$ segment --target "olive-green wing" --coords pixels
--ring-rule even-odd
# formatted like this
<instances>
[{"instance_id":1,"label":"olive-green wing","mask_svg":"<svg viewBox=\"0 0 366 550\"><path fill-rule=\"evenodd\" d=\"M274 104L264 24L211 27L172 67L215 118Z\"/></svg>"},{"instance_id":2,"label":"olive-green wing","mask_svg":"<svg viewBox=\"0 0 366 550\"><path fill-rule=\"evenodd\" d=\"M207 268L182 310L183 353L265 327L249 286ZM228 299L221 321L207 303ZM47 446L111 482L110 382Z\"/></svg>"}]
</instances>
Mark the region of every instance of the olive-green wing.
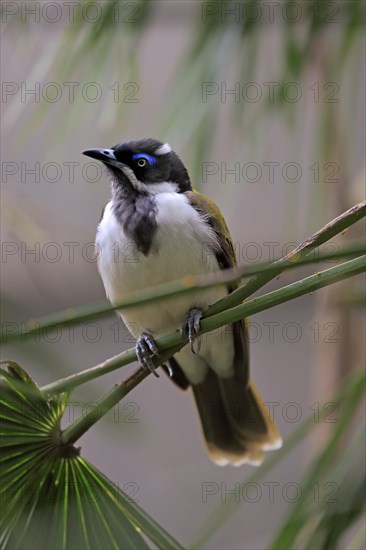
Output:
<instances>
[{"instance_id":1,"label":"olive-green wing","mask_svg":"<svg viewBox=\"0 0 366 550\"><path fill-rule=\"evenodd\" d=\"M193 190L185 193L191 205L203 216L204 216L216 235L219 246L219 250L215 250L216 257L221 269L226 269L236 266L236 261L235 254L230 233L224 218L221 212L215 203L207 196ZM231 286L230 291L234 290L237 286L234 282Z\"/></svg>"}]
</instances>

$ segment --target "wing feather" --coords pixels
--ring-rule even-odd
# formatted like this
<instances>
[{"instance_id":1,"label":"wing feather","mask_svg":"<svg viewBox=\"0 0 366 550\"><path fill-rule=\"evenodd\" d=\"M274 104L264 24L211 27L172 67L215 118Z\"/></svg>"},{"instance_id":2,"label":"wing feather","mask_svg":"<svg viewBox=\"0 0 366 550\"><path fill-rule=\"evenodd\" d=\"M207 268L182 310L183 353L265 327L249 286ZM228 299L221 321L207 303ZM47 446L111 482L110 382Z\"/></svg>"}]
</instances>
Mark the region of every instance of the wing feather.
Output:
<instances>
[{"instance_id":1,"label":"wing feather","mask_svg":"<svg viewBox=\"0 0 366 550\"><path fill-rule=\"evenodd\" d=\"M190 204L207 222L214 232L219 246L211 249L215 256L221 269L233 268L236 264L235 254L230 233L224 218L220 210L214 202L208 197L194 190L185 192ZM249 381L249 354L248 337L245 322L242 320L232 324L235 353L235 377L246 387ZM189 382L183 384L181 374L176 367L180 365L175 361L169 363L173 372L172 380L184 389L189 386ZM231 283L228 287L229 293L237 288L237 283ZM177 371L177 377L174 376L175 370Z\"/></svg>"}]
</instances>

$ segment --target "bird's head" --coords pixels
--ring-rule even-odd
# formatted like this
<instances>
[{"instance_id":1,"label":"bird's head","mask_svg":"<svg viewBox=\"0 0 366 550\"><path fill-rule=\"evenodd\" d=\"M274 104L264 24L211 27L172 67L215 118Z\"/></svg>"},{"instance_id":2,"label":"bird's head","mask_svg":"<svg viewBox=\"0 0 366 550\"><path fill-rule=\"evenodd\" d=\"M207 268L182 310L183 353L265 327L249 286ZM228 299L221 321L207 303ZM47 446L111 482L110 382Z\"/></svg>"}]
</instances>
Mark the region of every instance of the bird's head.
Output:
<instances>
[{"instance_id":1,"label":"bird's head","mask_svg":"<svg viewBox=\"0 0 366 550\"><path fill-rule=\"evenodd\" d=\"M120 187L137 193L156 194L169 190L182 193L191 189L191 184L187 170L178 156L168 144L151 138L147 138L137 141L122 142L109 149L105 148L83 150L83 154L102 162L112 176L113 186Z\"/></svg>"}]
</instances>

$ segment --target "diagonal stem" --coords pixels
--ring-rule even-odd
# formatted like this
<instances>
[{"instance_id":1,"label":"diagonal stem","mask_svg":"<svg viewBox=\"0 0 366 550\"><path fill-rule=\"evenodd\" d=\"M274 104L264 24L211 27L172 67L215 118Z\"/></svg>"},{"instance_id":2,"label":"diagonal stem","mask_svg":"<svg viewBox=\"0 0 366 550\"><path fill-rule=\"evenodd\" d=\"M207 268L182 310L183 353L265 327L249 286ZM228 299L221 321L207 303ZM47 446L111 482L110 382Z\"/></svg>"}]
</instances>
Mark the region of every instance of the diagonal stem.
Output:
<instances>
[{"instance_id":1,"label":"diagonal stem","mask_svg":"<svg viewBox=\"0 0 366 550\"><path fill-rule=\"evenodd\" d=\"M205 318L238 304L261 287L277 276L285 269L292 268L315 261L328 260L346 256L358 252L350 249L338 254L318 254L316 259L304 259L311 251L328 241L334 236L366 216L366 201L363 201L340 215L300 244L291 252L275 262L261 266L237 268L198 277L188 276L180 280L171 282L131 294L127 300L117 306L106 305L105 302L86 306L86 307L47 316L38 320L32 320L24 323L20 330L1 334L1 341L5 343L20 340L24 341L28 336L39 334L46 330L88 321L104 317L117 309L122 310L128 307L152 303L172 296L191 292L198 288L206 288L239 281L243 278L256 274L245 286L239 288L222 300L212 305L204 314ZM357 251L364 252L364 247Z\"/></svg>"},{"instance_id":2,"label":"diagonal stem","mask_svg":"<svg viewBox=\"0 0 366 550\"><path fill-rule=\"evenodd\" d=\"M96 407L91 410L84 415L80 417L61 433L61 444L69 445L74 443L93 425L103 416L107 413L124 397L151 373L149 370L141 367L125 381L120 384L111 391L104 397L96 403ZM166 351L161 354L159 358L159 363L162 364L173 354L180 349L180 345L174 349Z\"/></svg>"},{"instance_id":3,"label":"diagonal stem","mask_svg":"<svg viewBox=\"0 0 366 550\"><path fill-rule=\"evenodd\" d=\"M249 282L228 295L208 308L202 317L209 317L234 306L239 304L244 300L277 276L286 269L286 265L290 262L298 262L316 248L328 241L337 234L345 230L351 225L366 215L366 201L363 201L340 215L301 243L293 250L282 258L270 264L269 269L253 277Z\"/></svg>"},{"instance_id":4,"label":"diagonal stem","mask_svg":"<svg viewBox=\"0 0 366 550\"><path fill-rule=\"evenodd\" d=\"M218 314L209 319L202 320L201 331L204 333L241 319L247 316L280 304L362 272L366 270L366 254L364 256L315 274L300 281L296 282L235 307L227 311ZM67 444L73 443L80 437L118 402L125 396L140 382L151 373L144 369L140 369L126 381L120 384L98 403L98 416L94 409L78 419L65 430L62 435L62 443ZM86 380L82 378L83 372L41 388L44 394L69 390ZM182 341L179 333L175 332L164 339L171 345L165 347L164 351L161 355L157 364L161 364L185 345L188 340ZM93 371L92 379L105 373L102 366L97 371ZM162 347L161 340L157 341L159 351ZM85 375L91 371L84 371Z\"/></svg>"}]
</instances>

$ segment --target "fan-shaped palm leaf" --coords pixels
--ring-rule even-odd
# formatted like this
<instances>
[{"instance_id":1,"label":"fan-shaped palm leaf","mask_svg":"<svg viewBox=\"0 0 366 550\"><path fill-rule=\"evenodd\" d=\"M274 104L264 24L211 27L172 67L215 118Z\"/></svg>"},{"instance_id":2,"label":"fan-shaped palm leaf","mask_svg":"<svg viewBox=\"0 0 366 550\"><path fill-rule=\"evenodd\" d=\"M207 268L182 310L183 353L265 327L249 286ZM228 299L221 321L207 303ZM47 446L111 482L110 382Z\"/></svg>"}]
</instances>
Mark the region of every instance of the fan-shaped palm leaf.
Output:
<instances>
[{"instance_id":1,"label":"fan-shaped palm leaf","mask_svg":"<svg viewBox=\"0 0 366 550\"><path fill-rule=\"evenodd\" d=\"M142 532L159 548L181 548L179 544L138 507L126 494L80 456L80 449L62 443L60 423L67 399L65 394L48 401L44 398L36 385L22 368L15 363L9 363L7 372L1 368L1 408L0 431L2 437L0 498L2 503L1 534L1 548L60 548L91 548L96 549L123 548L134 549L149 548L147 541L143 538Z\"/></svg>"}]
</instances>

